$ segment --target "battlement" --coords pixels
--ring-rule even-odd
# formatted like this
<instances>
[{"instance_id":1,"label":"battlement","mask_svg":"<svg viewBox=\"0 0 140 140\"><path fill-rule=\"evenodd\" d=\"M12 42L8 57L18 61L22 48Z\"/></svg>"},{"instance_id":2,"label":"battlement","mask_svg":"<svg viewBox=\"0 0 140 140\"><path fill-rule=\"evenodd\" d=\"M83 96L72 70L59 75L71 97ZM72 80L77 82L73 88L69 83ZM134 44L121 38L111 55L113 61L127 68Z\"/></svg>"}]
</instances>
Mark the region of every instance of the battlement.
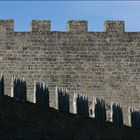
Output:
<instances>
[{"instance_id":1,"label":"battlement","mask_svg":"<svg viewBox=\"0 0 140 140\"><path fill-rule=\"evenodd\" d=\"M30 29L31 27L31 32L44 32L52 30L51 29L51 21L49 20L32 20L31 25Z\"/></svg>"},{"instance_id":2,"label":"battlement","mask_svg":"<svg viewBox=\"0 0 140 140\"><path fill-rule=\"evenodd\" d=\"M104 26L105 33L106 32L124 32L125 30L125 26L124 21L105 21Z\"/></svg>"},{"instance_id":3,"label":"battlement","mask_svg":"<svg viewBox=\"0 0 140 140\"><path fill-rule=\"evenodd\" d=\"M87 21L83 20L71 20L67 22L68 26L67 24L67 30L70 32L87 32L88 30Z\"/></svg>"},{"instance_id":4,"label":"battlement","mask_svg":"<svg viewBox=\"0 0 140 140\"><path fill-rule=\"evenodd\" d=\"M88 32L88 22L85 20L69 20L67 23L67 31L70 32ZM30 26L30 31L33 32L50 32L51 30L51 21L49 20L32 20ZM120 21L118 20L114 21L109 20L105 21L104 26L104 32L116 32L120 33L125 32L125 25L124 21ZM10 32L12 31L13 33L14 29L14 20L10 19L11 20L0 20L0 32L5 32L10 31Z\"/></svg>"},{"instance_id":5,"label":"battlement","mask_svg":"<svg viewBox=\"0 0 140 140\"><path fill-rule=\"evenodd\" d=\"M0 32L13 32L14 30L14 20L10 19L11 20L0 20Z\"/></svg>"}]
</instances>

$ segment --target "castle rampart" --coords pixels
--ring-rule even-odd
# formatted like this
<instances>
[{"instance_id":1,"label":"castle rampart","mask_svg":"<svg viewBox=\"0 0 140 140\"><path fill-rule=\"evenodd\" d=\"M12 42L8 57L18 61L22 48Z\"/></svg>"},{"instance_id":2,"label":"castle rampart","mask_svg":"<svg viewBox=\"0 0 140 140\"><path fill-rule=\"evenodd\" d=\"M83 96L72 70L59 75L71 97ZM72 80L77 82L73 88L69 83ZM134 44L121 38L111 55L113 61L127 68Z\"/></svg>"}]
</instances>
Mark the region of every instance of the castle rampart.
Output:
<instances>
[{"instance_id":1,"label":"castle rampart","mask_svg":"<svg viewBox=\"0 0 140 140\"><path fill-rule=\"evenodd\" d=\"M14 20L0 20L0 70L4 73L5 77L6 89L5 87L6 94L10 95L11 81L12 74L22 76L26 79L28 95L27 96L28 100L33 101L33 83L39 80L49 84L50 94L52 97L52 107L54 103L53 99L55 86L67 88L72 98L74 93L74 92L88 95L90 102L94 95L99 98L103 99L110 104L112 101L119 102L123 108L123 112L128 112L128 106L139 107L140 95L140 32L125 32L125 26L123 21L105 21L105 28L104 32L89 32L88 29L87 21L69 21L66 32L51 31L51 21L32 20L31 25L31 32L14 32ZM128 117L124 115L125 123Z\"/></svg>"}]
</instances>

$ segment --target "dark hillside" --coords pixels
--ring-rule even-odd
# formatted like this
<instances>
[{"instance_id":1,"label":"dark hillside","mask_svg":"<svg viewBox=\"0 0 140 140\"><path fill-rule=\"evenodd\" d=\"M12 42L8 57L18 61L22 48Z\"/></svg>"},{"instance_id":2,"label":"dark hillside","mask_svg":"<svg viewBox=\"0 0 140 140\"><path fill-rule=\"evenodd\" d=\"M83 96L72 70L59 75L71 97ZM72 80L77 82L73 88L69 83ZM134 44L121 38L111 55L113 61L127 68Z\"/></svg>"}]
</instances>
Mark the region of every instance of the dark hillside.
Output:
<instances>
[{"instance_id":1,"label":"dark hillside","mask_svg":"<svg viewBox=\"0 0 140 140\"><path fill-rule=\"evenodd\" d=\"M6 139L10 140L17 139L15 140L20 140L24 139L29 140L33 139L34 140L41 140L45 139L47 140L54 139L52 140L61 139L65 139L70 140L74 139L81 140L81 139L85 140L89 139L102 140L108 139L107 140L111 139L113 140L118 139L116 140L123 139L121 140L130 139L135 139L139 140L140 138L140 130L133 129L129 127L125 126L116 126L111 123L108 122L104 123L98 122L93 119L84 118L80 118L72 114L66 115L59 114L54 108L46 109L41 108L35 104L27 102L21 102L7 96L2 96L4 97L0 97L0 140Z\"/></svg>"}]
</instances>

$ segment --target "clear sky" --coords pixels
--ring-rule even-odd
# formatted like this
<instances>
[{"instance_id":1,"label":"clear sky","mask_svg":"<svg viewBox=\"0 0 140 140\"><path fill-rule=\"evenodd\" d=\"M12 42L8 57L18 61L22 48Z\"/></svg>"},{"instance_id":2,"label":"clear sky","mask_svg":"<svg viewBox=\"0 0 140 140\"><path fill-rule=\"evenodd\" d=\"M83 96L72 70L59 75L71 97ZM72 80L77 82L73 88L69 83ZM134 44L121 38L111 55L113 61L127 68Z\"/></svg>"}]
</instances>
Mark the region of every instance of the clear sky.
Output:
<instances>
[{"instance_id":1,"label":"clear sky","mask_svg":"<svg viewBox=\"0 0 140 140\"><path fill-rule=\"evenodd\" d=\"M30 21L33 19L47 19L51 20L52 24L51 30L56 31L66 31L67 21L72 19L73 20L78 20L82 19L84 20L88 20L89 30L90 31L103 31L103 25L105 20L125 20L125 23L126 31L140 31L140 1L86 1L4 1L0 1L0 19L14 19L15 23L15 31L29 31L30 29Z\"/></svg>"}]
</instances>

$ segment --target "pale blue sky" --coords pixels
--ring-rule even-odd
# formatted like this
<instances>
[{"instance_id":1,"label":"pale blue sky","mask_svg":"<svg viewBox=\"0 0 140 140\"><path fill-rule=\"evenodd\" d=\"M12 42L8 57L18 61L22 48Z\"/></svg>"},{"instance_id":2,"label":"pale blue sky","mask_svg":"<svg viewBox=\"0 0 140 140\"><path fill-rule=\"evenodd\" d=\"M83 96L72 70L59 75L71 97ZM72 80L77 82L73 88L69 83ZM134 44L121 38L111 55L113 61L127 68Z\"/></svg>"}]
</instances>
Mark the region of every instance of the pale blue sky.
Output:
<instances>
[{"instance_id":1,"label":"pale blue sky","mask_svg":"<svg viewBox=\"0 0 140 140\"><path fill-rule=\"evenodd\" d=\"M126 31L140 31L140 2L138 1L106 1L29 1L31 2L25 1L14 1L8 2L10 1L3 2L5 1L0 1L0 19L14 19L15 21L15 30L18 31L29 31L30 29L30 21L33 19L50 19L52 23L52 30L61 31L66 31L66 25L68 20L73 19L77 20L81 19L88 20L89 30L90 31L103 31L103 25L105 20L125 20L126 27Z\"/></svg>"}]
</instances>

